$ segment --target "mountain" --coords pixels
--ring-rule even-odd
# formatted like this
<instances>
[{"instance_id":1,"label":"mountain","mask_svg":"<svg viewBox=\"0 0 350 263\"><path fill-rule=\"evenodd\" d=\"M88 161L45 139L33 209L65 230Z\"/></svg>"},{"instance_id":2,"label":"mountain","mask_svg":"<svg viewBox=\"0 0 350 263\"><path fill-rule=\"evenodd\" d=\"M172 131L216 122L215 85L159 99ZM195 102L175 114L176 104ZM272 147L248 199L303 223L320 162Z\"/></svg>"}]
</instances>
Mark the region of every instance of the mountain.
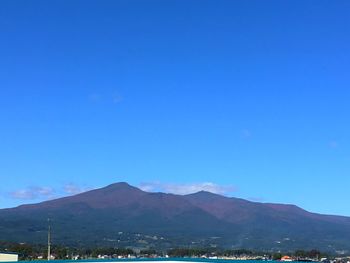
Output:
<instances>
[{"instance_id":1,"label":"mountain","mask_svg":"<svg viewBox=\"0 0 350 263\"><path fill-rule=\"evenodd\" d=\"M39 243L45 244L47 232L47 218L51 219L53 243L75 246L129 246L143 248L151 247L164 248L187 246L197 247L214 246L229 248L243 248L267 250L290 250L315 248L333 252L337 251L350 250L350 217L322 215L311 213L293 205L259 203L237 198L231 198L203 191L187 195L180 195L160 193L149 193L124 183L116 183L100 189L93 190L76 195L30 205L24 205L14 208L0 210L0 239L8 241Z\"/></svg>"}]
</instances>

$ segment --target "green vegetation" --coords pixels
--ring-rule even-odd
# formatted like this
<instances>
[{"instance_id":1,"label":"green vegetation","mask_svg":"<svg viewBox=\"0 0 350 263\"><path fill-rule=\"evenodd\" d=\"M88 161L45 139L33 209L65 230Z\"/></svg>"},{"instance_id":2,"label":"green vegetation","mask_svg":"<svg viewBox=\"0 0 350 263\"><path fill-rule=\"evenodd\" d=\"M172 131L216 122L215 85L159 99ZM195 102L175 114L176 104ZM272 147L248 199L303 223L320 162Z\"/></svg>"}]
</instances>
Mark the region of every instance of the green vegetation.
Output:
<instances>
[{"instance_id":1,"label":"green vegetation","mask_svg":"<svg viewBox=\"0 0 350 263\"><path fill-rule=\"evenodd\" d=\"M226 250L218 248L176 248L168 250L157 250L153 248L145 249L142 250L134 248L102 247L86 248L82 248L59 246L53 246L51 251L55 259L68 259L77 258L86 259L103 257L107 258L128 257L132 256L139 257L161 257L167 255L170 257L211 257L215 256L219 257L240 258L244 257L248 258L263 259L270 259L279 260L282 256L287 255L300 260L310 259L314 260L318 260L324 257L328 257L330 256L317 250L303 251L305 250L298 250L292 253L290 252L281 253L261 251L255 251L246 249ZM20 260L32 260L40 258L46 259L47 249L45 245L31 244L4 242L0 242L0 251L18 252Z\"/></svg>"},{"instance_id":2,"label":"green vegetation","mask_svg":"<svg viewBox=\"0 0 350 263\"><path fill-rule=\"evenodd\" d=\"M116 257L121 256L125 257L129 255L137 255L132 249L128 248L103 248L99 247L93 248L78 248L59 246L52 246L51 251L53 256L57 259L69 259L79 255L82 258L96 258L100 255L106 255L112 257ZM40 258L47 258L47 247L42 245L21 244L8 242L0 242L0 251L6 251L18 253L20 260L32 260Z\"/></svg>"}]
</instances>

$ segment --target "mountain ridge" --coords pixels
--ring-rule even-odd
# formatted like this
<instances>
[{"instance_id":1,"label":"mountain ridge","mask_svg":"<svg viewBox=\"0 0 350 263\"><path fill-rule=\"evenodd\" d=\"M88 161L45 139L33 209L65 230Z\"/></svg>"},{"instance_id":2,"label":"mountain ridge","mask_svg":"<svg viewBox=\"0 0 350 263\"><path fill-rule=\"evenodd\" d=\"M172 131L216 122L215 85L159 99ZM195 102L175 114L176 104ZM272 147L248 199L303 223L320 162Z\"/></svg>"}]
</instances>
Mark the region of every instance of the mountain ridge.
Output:
<instances>
[{"instance_id":1,"label":"mountain ridge","mask_svg":"<svg viewBox=\"0 0 350 263\"><path fill-rule=\"evenodd\" d=\"M104 246L110 245L110 240L117 240L113 245L119 245L138 247L161 247L165 248L183 246L217 246L229 248L244 248L278 250L285 249L316 248L333 251L340 250L350 250L350 217L325 215L309 212L297 206L289 204L277 204L253 202L239 198L225 196L205 191L184 195L180 195L165 193L149 193L126 183L121 182L75 195L34 204L18 206L14 208L0 209L0 236L8 241L45 243L47 222L48 217L52 218L53 229L56 229L55 242L61 244L80 246L89 246L93 245ZM150 239L149 235L156 238Z\"/></svg>"}]
</instances>

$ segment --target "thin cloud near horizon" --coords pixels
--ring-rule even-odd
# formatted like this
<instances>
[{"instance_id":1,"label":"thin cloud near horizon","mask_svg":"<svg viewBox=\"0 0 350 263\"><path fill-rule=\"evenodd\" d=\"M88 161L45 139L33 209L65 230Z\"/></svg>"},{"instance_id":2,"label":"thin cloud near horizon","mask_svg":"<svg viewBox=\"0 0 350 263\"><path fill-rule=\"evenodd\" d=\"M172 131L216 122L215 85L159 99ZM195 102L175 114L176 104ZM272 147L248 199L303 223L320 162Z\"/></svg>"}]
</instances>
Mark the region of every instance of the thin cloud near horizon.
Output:
<instances>
[{"instance_id":1,"label":"thin cloud near horizon","mask_svg":"<svg viewBox=\"0 0 350 263\"><path fill-rule=\"evenodd\" d=\"M31 200L40 199L42 198L49 199L55 195L55 191L53 188L45 186L32 186L30 187L9 192L9 196L14 199L25 200Z\"/></svg>"},{"instance_id":2,"label":"thin cloud near horizon","mask_svg":"<svg viewBox=\"0 0 350 263\"><path fill-rule=\"evenodd\" d=\"M150 182L144 182L139 184L139 188L144 191L149 192L155 192L160 191L168 193L177 194L182 195L195 193L201 191L206 191L217 194L223 195L227 195L237 191L236 187L232 185L221 185L210 182L190 183L185 184L177 183L172 183Z\"/></svg>"},{"instance_id":3,"label":"thin cloud near horizon","mask_svg":"<svg viewBox=\"0 0 350 263\"><path fill-rule=\"evenodd\" d=\"M90 187L82 187L72 183L68 183L60 187L55 189L55 188L47 186L32 186L12 191L7 194L11 199L33 201L38 200L50 200L63 197L65 196L69 196L81 193L93 189Z\"/></svg>"},{"instance_id":4,"label":"thin cloud near horizon","mask_svg":"<svg viewBox=\"0 0 350 263\"><path fill-rule=\"evenodd\" d=\"M185 184L177 183L145 182L141 182L137 187L144 191L149 192L162 192L182 195L194 193L201 191L206 191L217 194L224 195L228 195L233 193L237 191L237 187L230 185L221 185L210 182L189 183ZM99 188L94 187L80 186L77 184L72 183L68 183L56 188L45 186L31 186L24 188L8 192L7 197L17 200L30 201L41 201L50 200L67 196L75 195L80 193Z\"/></svg>"}]
</instances>

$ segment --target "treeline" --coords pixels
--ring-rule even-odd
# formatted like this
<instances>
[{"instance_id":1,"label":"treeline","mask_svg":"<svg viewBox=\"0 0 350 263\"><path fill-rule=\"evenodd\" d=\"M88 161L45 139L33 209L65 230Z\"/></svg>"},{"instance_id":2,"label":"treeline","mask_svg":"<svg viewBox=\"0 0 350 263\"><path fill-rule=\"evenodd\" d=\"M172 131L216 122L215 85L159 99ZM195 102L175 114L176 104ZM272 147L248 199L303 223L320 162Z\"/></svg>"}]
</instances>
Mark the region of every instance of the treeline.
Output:
<instances>
[{"instance_id":1,"label":"treeline","mask_svg":"<svg viewBox=\"0 0 350 263\"><path fill-rule=\"evenodd\" d=\"M61 246L53 246L51 249L51 254L57 259L68 259L79 258L84 259L97 258L102 256L111 258L122 257L161 257L167 255L170 257L210 257L214 256L221 257L252 257L278 260L287 255L299 260L308 259L314 259L318 260L324 257L328 257L330 256L317 250L312 250L308 251L302 250L298 250L292 253L278 253L258 251L254 251L245 249L227 250L215 248L178 248L159 251L155 249L151 249L143 250L127 248L105 248L101 247L89 248L80 248ZM1 242L0 240L0 251L6 251L18 253L20 260L32 260L40 258L46 259L47 255L47 246L21 243Z\"/></svg>"},{"instance_id":2,"label":"treeline","mask_svg":"<svg viewBox=\"0 0 350 263\"><path fill-rule=\"evenodd\" d=\"M22 243L13 243L4 241L0 241L0 251L5 252L11 252L18 253L20 261L21 260L25 260L30 259L34 257L36 258L41 255L45 250L47 254L47 248L43 246L39 245L34 245Z\"/></svg>"},{"instance_id":3,"label":"treeline","mask_svg":"<svg viewBox=\"0 0 350 263\"><path fill-rule=\"evenodd\" d=\"M115 257L121 256L126 257L130 255L136 255L135 251L131 249L127 248L102 248L98 247L94 248L78 248L62 246L55 245L51 247L51 255L53 255L55 259L71 259L75 257L84 258L95 258L106 255L108 256ZM32 260L40 258L47 259L47 246L37 244L15 243L0 241L0 251L7 251L11 252L18 253L20 260Z\"/></svg>"}]
</instances>

